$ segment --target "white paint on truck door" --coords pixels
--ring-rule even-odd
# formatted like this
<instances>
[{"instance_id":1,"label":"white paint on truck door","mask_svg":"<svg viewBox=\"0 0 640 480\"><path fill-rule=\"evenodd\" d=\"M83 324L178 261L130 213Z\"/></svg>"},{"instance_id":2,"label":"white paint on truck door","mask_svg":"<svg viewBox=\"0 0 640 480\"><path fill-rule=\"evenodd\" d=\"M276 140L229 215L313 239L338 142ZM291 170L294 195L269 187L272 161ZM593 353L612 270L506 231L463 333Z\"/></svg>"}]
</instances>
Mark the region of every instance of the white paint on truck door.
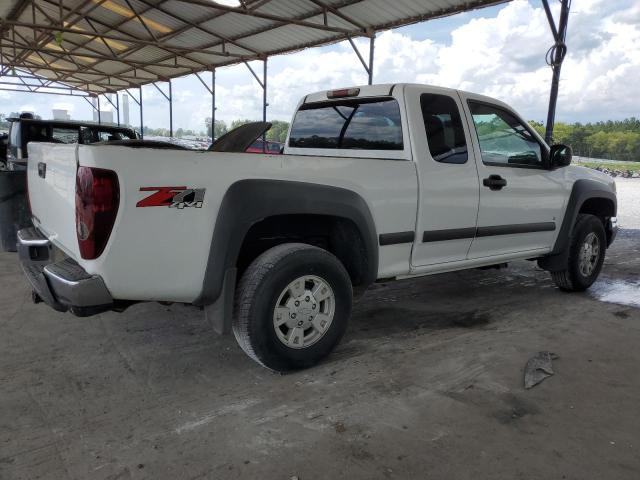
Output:
<instances>
[{"instance_id":1,"label":"white paint on truck door","mask_svg":"<svg viewBox=\"0 0 640 480\"><path fill-rule=\"evenodd\" d=\"M469 127L473 133L473 144L476 155L480 186L480 203L478 217L478 230L468 255L469 259L494 256L507 253L546 250L551 249L562 221L562 214L567 195L564 169L551 170L546 167L547 147L537 133L506 105L479 95L461 93L461 97L466 105Z\"/></svg>"},{"instance_id":2,"label":"white paint on truck door","mask_svg":"<svg viewBox=\"0 0 640 480\"><path fill-rule=\"evenodd\" d=\"M409 85L404 88L409 121L412 126L412 149L418 171L419 183L419 208L417 219L416 237L412 254L412 266L424 266L464 260L474 237L477 217L479 197L478 175L472 152L468 128L464 120L462 105L455 91L415 85Z\"/></svg>"}]
</instances>

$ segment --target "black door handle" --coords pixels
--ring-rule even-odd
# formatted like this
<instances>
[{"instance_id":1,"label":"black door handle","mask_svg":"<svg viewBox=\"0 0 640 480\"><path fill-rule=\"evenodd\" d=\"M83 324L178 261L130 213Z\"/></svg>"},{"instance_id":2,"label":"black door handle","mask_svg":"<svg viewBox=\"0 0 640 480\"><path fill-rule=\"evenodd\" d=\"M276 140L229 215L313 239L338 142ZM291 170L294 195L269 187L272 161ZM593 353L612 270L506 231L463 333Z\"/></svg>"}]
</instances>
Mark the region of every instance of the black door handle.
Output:
<instances>
[{"instance_id":1,"label":"black door handle","mask_svg":"<svg viewBox=\"0 0 640 480\"><path fill-rule=\"evenodd\" d=\"M487 178L483 179L483 185L490 188L490 190L499 190L507 185L507 180L503 178L498 175L491 175Z\"/></svg>"},{"instance_id":2,"label":"black door handle","mask_svg":"<svg viewBox=\"0 0 640 480\"><path fill-rule=\"evenodd\" d=\"M46 163L42 162L39 162L38 165L38 173L41 178L45 178L46 174Z\"/></svg>"}]
</instances>

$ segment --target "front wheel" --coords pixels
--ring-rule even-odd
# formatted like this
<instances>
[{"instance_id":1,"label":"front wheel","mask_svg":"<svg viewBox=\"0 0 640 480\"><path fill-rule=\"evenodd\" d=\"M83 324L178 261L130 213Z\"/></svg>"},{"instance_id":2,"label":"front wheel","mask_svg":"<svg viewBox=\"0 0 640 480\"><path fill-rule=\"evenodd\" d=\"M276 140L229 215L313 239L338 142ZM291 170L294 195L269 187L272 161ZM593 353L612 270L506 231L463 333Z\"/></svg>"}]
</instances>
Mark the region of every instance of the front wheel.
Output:
<instances>
[{"instance_id":1,"label":"front wheel","mask_svg":"<svg viewBox=\"0 0 640 480\"><path fill-rule=\"evenodd\" d=\"M567 268L562 271L552 273L552 279L559 288L566 291L584 291L594 283L600 272L604 261L606 246L606 236L603 224L598 217L588 214L580 214L577 218L571 235Z\"/></svg>"},{"instance_id":2,"label":"front wheel","mask_svg":"<svg viewBox=\"0 0 640 480\"><path fill-rule=\"evenodd\" d=\"M233 323L233 332L241 348L253 359L267 368L277 371L285 371L309 367L317 363L331 352L340 340L345 331L351 313L352 299L352 289L349 276L341 262L332 254L324 250L310 245L290 243L271 248L255 259L243 274L238 287L236 298L236 313Z\"/></svg>"}]
</instances>

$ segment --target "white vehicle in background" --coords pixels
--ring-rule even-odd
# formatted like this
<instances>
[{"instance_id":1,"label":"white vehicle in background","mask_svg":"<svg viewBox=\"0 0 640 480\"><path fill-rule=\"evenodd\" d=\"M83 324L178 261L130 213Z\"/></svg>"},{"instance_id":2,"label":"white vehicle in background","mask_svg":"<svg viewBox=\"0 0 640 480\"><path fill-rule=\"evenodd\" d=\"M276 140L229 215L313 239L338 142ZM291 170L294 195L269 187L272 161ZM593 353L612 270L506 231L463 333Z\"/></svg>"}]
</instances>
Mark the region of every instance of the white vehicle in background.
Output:
<instances>
[{"instance_id":1,"label":"white vehicle in background","mask_svg":"<svg viewBox=\"0 0 640 480\"><path fill-rule=\"evenodd\" d=\"M85 315L124 308L139 301L180 302L200 306L219 332L233 331L244 351L267 368L281 371L312 366L328 354L341 339L351 313L353 293L361 294L371 283L500 264L517 259L537 259L563 291L586 290L601 272L605 251L616 235L616 197L614 180L586 168L570 166L571 149L561 145L549 147L507 104L480 95L424 85L400 84L357 87L309 94L300 102L282 155L241 153L268 128L268 124L248 124L219 139L207 153L133 140L99 145L29 144L28 184L34 227L20 231L19 249L24 269L34 289L34 297L59 310Z\"/></svg>"}]
</instances>

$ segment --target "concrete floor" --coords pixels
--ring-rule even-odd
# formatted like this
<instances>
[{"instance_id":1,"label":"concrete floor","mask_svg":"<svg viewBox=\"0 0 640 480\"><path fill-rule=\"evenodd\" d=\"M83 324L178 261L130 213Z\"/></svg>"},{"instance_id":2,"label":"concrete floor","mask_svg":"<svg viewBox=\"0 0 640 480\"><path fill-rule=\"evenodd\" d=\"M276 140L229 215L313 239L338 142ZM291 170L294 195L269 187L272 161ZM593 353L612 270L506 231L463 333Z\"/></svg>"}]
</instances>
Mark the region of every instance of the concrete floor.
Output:
<instances>
[{"instance_id":1,"label":"concrete floor","mask_svg":"<svg viewBox=\"0 0 640 480\"><path fill-rule=\"evenodd\" d=\"M554 288L547 274L528 262L515 262L507 270L462 272L374 286L357 306L346 337L328 361L311 370L284 376L269 373L246 358L232 337L217 337L209 331L197 310L182 306L136 305L123 314L110 313L82 320L33 303L14 254L0 254L0 479L228 479L375 479L379 478L514 479L640 479L640 347L640 225L622 222L624 229L608 254L602 278L590 293L566 295ZM541 350L556 352L555 375L533 389L523 390L522 369L530 356ZM640 195L640 182L633 185Z\"/></svg>"}]
</instances>

